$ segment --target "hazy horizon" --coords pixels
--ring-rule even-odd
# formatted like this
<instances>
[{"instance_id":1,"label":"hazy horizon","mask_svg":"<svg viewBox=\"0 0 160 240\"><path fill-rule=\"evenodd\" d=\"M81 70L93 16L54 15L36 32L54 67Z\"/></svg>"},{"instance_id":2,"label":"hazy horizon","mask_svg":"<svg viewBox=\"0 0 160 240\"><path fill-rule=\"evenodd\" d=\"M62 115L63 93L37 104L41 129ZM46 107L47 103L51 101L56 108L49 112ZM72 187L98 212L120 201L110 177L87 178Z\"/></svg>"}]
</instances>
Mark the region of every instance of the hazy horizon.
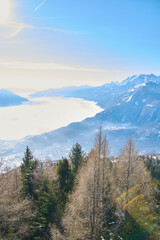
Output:
<instances>
[{"instance_id":1,"label":"hazy horizon","mask_svg":"<svg viewBox=\"0 0 160 240\"><path fill-rule=\"evenodd\" d=\"M160 35L158 31L160 23L160 18L158 10L160 6L160 2L155 0L149 1L140 1L136 0L128 4L127 0L120 1L116 0L111 2L103 0L98 3L97 1L86 1L76 2L72 0L68 2L64 1L52 1L48 0L44 2L40 0L36 1L0 0L0 88L15 89L19 92L24 89L35 89L35 91L50 88L57 88L67 86L73 86L88 85L95 86L114 81L120 81L134 74L148 73L160 74L159 65L159 56L160 50L159 43Z\"/></svg>"},{"instance_id":2,"label":"hazy horizon","mask_svg":"<svg viewBox=\"0 0 160 240\"><path fill-rule=\"evenodd\" d=\"M84 85L97 86L113 81L121 81L132 75L145 73L146 74L153 73L160 76L159 64L160 44L159 46L160 34L158 31L160 24L160 17L159 12L160 2L156 1L140 1L136 0L128 5L128 0L118 1L119 0L108 1L102 0L98 2L95 0L70 1L34 0L0 0L0 89L7 89L21 96L26 97L30 94L42 90L72 86L80 86ZM12 129L19 126L13 124L12 119L16 119L15 115L22 116L26 114L27 105L22 106L1 109L1 120L3 127L0 132L4 139L12 138ZM80 120L97 113L97 105L95 108L95 103L85 103L83 111L80 102L72 100L68 107L70 110L75 103L80 109L78 117L75 117L76 113L70 115L74 119L68 119L64 124ZM37 131L35 125L30 122L30 127L27 132L19 129L19 137L26 135L38 133L55 129L54 126L63 126L63 124L58 125L62 117L61 113L53 125L47 122L44 126L44 131ZM42 110L38 109L43 104L37 104L33 110L31 105L29 105L29 113L32 117L37 110L39 118L38 121L40 121ZM49 101L46 98L46 115L51 113L49 107L52 109L56 101L58 107L58 100ZM63 104L54 110L63 112L69 100L63 99ZM11 126L11 130L6 126Z\"/></svg>"}]
</instances>

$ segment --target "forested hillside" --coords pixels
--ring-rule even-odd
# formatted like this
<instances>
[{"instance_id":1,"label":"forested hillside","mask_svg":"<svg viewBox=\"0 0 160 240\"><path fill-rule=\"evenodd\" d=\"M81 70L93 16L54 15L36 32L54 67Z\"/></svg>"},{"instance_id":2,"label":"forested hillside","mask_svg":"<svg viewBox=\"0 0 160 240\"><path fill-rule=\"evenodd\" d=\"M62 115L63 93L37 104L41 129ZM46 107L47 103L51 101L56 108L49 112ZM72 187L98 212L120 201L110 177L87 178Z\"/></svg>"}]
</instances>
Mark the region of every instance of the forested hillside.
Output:
<instances>
[{"instance_id":1,"label":"forested hillside","mask_svg":"<svg viewBox=\"0 0 160 240\"><path fill-rule=\"evenodd\" d=\"M109 144L101 127L92 141L95 143L93 148L87 156L78 142L73 146L68 158L63 158L57 162L48 161L44 162L39 162L32 154L31 150L27 147L20 167L12 170L6 167L5 172L1 172L0 177L0 238L7 240L66 240L103 240L134 239L155 240L160 239L160 231L159 227L160 213L159 205L160 197L159 166L159 160L156 161L139 155L135 147L134 139L130 138L121 151L119 156L115 158L110 156Z\"/></svg>"}]
</instances>

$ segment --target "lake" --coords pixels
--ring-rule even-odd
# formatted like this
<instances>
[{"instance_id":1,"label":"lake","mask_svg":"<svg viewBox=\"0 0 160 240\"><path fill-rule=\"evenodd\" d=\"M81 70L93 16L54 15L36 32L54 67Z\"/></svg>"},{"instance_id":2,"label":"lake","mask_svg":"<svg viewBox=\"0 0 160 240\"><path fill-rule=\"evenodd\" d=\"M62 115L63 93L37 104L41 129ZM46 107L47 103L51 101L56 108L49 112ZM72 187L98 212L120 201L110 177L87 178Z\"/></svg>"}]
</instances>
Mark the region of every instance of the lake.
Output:
<instances>
[{"instance_id":1,"label":"lake","mask_svg":"<svg viewBox=\"0 0 160 240\"><path fill-rule=\"evenodd\" d=\"M97 106L95 102L87 101L82 99L54 97L44 98L28 99L31 101L28 103L23 105L17 106L12 107L0 108L0 140L17 140L29 135L35 135L51 131L67 125L73 122L78 122L83 120L88 117L93 117L97 113L101 112L103 110L98 106Z\"/></svg>"}]
</instances>

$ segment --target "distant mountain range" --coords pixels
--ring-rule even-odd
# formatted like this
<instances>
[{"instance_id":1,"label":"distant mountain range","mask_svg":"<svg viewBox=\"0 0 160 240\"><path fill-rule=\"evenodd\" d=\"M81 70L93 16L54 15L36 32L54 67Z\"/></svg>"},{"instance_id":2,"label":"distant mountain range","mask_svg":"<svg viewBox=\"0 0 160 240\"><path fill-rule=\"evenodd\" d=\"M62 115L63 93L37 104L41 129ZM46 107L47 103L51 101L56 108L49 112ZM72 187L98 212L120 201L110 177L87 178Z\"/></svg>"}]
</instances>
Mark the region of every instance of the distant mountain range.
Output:
<instances>
[{"instance_id":1,"label":"distant mountain range","mask_svg":"<svg viewBox=\"0 0 160 240\"><path fill-rule=\"evenodd\" d=\"M8 90L4 89L0 89L0 107L4 107L15 106L20 105L24 102L28 101L27 99L15 94L12 92Z\"/></svg>"},{"instance_id":2,"label":"distant mountain range","mask_svg":"<svg viewBox=\"0 0 160 240\"><path fill-rule=\"evenodd\" d=\"M75 87L76 86L67 87L56 89L51 89L45 90L38 92L35 93L30 95L32 98L45 97L60 97L58 96L67 97L72 97L72 95L74 95L78 92L85 91L89 89L93 89L93 87L89 86L85 85L87 86L83 86Z\"/></svg>"},{"instance_id":3,"label":"distant mountain range","mask_svg":"<svg viewBox=\"0 0 160 240\"><path fill-rule=\"evenodd\" d=\"M121 82L115 82L107 83L99 87L89 87L89 86L65 88L56 90L54 89L50 89L33 94L32 97L41 97L56 96L80 98L87 100L94 101L105 110L99 113L94 117L85 119L81 122L73 123L60 129L39 135L26 137L22 141L10 142L4 142L1 144L7 146L5 153L9 157L16 158L17 154L18 153L25 149L26 145L29 145L36 155L42 157L49 156L53 159L59 159L67 153L75 142L79 142L87 152L93 147L95 135L101 124L106 133L111 149L111 154L117 155L120 150L131 136L135 138L136 146L140 151L142 153L156 153L160 152L160 76L156 76L152 74L148 75L141 74L143 75L134 75Z\"/></svg>"}]
</instances>

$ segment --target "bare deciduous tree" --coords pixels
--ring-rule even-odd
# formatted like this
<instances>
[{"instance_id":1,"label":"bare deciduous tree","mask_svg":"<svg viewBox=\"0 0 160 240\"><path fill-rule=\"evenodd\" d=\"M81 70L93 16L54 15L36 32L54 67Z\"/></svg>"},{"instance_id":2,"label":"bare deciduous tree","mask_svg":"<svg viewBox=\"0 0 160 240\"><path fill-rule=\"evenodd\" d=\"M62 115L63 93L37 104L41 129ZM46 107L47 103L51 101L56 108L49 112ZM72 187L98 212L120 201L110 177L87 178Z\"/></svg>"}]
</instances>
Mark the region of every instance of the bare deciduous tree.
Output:
<instances>
[{"instance_id":1,"label":"bare deciduous tree","mask_svg":"<svg viewBox=\"0 0 160 240\"><path fill-rule=\"evenodd\" d=\"M79 173L78 178L78 183L74 191L70 197L70 202L67 209L66 214L63 220L64 226L66 229L68 236L72 239L96 239L98 234L103 231L104 225L105 223L105 231L107 231L107 221L109 221L110 211L113 206L112 195L112 189L110 186L110 165L108 153L109 151L108 147L108 143L106 137L103 132L101 127L96 136L95 145L94 149L90 153L86 164L83 165Z\"/></svg>"},{"instance_id":2,"label":"bare deciduous tree","mask_svg":"<svg viewBox=\"0 0 160 240\"><path fill-rule=\"evenodd\" d=\"M142 194L148 199L146 200L152 199L153 191L151 184L151 179L150 175L146 169L146 168L143 161L139 155L137 150L135 146L133 138L130 138L123 149L122 149L121 153L119 157L114 165L114 181L116 187L115 188L115 197L117 194L117 202L119 202L121 211L123 212L124 208L123 207L133 199L139 195ZM124 212L124 218L125 222L127 222L128 214L126 210Z\"/></svg>"}]
</instances>

